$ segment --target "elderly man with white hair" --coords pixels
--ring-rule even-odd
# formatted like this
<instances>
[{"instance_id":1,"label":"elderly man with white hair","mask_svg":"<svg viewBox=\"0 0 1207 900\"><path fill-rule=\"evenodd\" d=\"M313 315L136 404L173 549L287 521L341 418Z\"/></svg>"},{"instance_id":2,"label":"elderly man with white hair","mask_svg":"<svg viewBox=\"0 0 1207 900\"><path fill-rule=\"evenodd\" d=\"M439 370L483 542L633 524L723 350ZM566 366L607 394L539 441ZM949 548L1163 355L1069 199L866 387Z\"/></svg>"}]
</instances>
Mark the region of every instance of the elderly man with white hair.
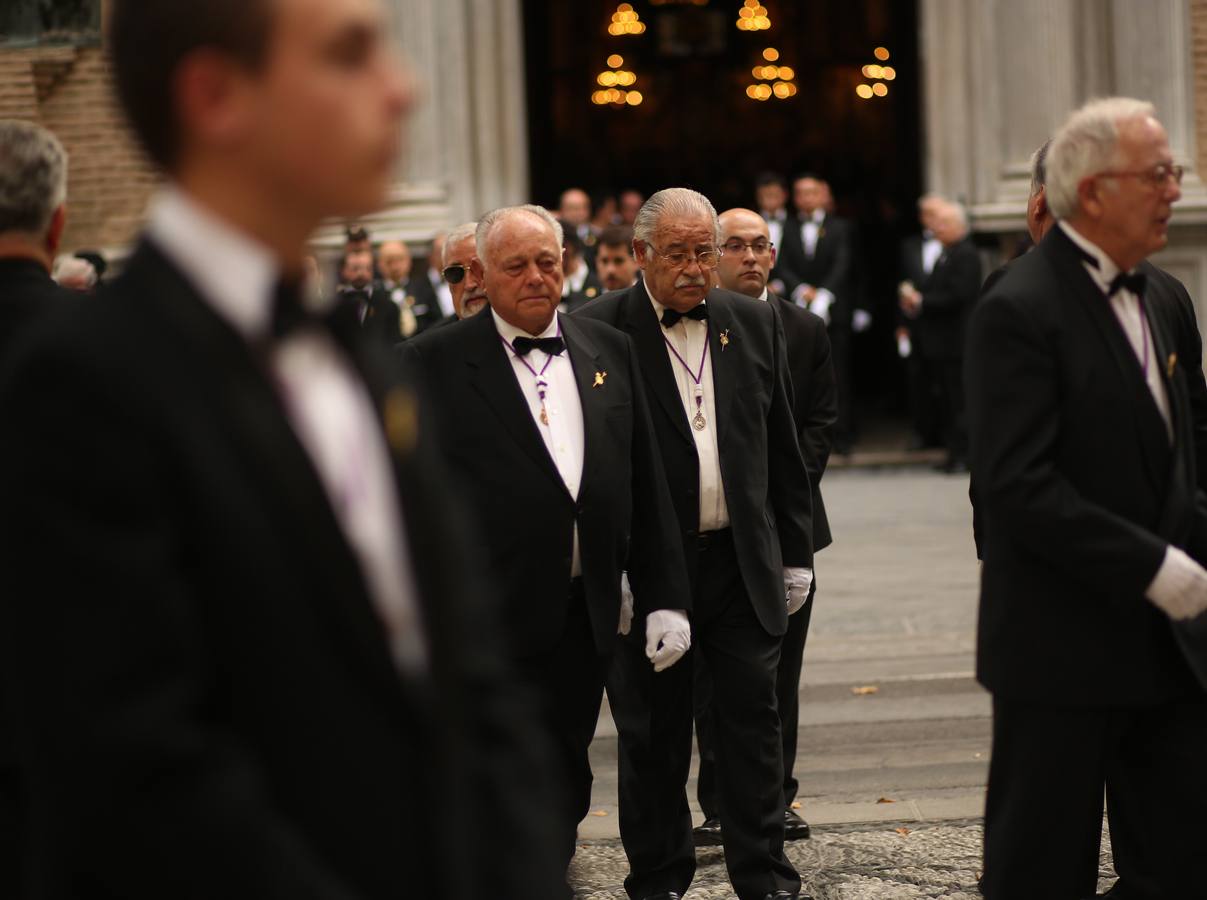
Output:
<instances>
[{"instance_id":1,"label":"elderly man with white hair","mask_svg":"<svg viewBox=\"0 0 1207 900\"><path fill-rule=\"evenodd\" d=\"M478 222L471 271L490 295L490 310L420 335L401 349L402 359L422 378L435 405L437 431L447 464L471 505L484 561L502 598L507 636L518 666L540 698L560 763L550 779L566 789L555 811L562 862L568 863L574 852L577 826L588 812L592 779L588 751L601 705L605 677L621 623L621 573L627 566L649 658L643 663L652 673L673 667L690 647L688 581L672 506L631 341L607 325L558 313L563 277L561 225L544 209L531 205L494 210Z\"/></svg>"},{"instance_id":2,"label":"elderly man with white hair","mask_svg":"<svg viewBox=\"0 0 1207 900\"><path fill-rule=\"evenodd\" d=\"M442 253L442 274L451 294L455 318L446 320L465 319L482 311L488 304L482 269L472 265L477 259L476 236L478 222L468 222L453 228L445 237Z\"/></svg>"},{"instance_id":3,"label":"elderly man with white hair","mask_svg":"<svg viewBox=\"0 0 1207 900\"><path fill-rule=\"evenodd\" d=\"M1149 301L1157 285L1142 262L1167 244L1168 224L1182 174L1151 104L1114 97L1090 103L1071 116L1054 138L1047 158L1046 200L1057 221L1034 251L1015 261L979 304L970 323L967 372L973 468L983 526L977 677L994 695L994 741L986 810L984 895L991 900L1062 900L1095 896L1105 788L1112 833L1126 834L1128 854L1115 856L1119 881L1110 896L1148 900L1203 896L1196 860L1207 842L1207 820L1189 799L1207 797L1207 526L1197 471L1191 385L1202 378L1200 358L1185 358L1188 323L1175 304Z\"/></svg>"},{"instance_id":4,"label":"elderly man with white hair","mask_svg":"<svg viewBox=\"0 0 1207 900\"><path fill-rule=\"evenodd\" d=\"M645 279L627 290L609 293L584 306L574 318L594 317L631 335L651 399L654 426L670 486L693 589L693 650L713 682L709 717L715 739L720 823L728 873L739 900L788 900L799 896L800 878L782 851L785 831L782 746L775 695L777 666L789 616L803 607L811 590L813 557L811 488L792 413L792 390L783 325L771 305L712 285L721 250L718 215L707 197L686 188L669 188L653 194L636 215L634 249ZM655 674L642 665L640 642L630 637L608 689L620 736L620 829L632 870L625 887L633 900L679 900L687 891L696 870L691 821L685 790L690 763L693 691L691 667Z\"/></svg>"}]
</instances>

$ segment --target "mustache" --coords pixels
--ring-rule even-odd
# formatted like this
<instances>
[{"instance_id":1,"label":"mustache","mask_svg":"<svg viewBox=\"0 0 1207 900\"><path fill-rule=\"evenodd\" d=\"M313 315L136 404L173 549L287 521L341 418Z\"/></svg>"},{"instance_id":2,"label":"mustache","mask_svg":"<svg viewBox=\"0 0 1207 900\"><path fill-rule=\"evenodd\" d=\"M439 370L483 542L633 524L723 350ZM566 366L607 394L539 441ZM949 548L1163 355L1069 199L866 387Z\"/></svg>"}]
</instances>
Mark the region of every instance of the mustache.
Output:
<instances>
[{"instance_id":1,"label":"mustache","mask_svg":"<svg viewBox=\"0 0 1207 900\"><path fill-rule=\"evenodd\" d=\"M681 276L674 281L674 288L695 287L707 287L706 279L701 275L692 277L688 276Z\"/></svg>"},{"instance_id":2,"label":"mustache","mask_svg":"<svg viewBox=\"0 0 1207 900\"><path fill-rule=\"evenodd\" d=\"M486 299L487 296L485 288L480 288L468 291L463 296L463 301L467 302L471 300L482 299Z\"/></svg>"}]
</instances>

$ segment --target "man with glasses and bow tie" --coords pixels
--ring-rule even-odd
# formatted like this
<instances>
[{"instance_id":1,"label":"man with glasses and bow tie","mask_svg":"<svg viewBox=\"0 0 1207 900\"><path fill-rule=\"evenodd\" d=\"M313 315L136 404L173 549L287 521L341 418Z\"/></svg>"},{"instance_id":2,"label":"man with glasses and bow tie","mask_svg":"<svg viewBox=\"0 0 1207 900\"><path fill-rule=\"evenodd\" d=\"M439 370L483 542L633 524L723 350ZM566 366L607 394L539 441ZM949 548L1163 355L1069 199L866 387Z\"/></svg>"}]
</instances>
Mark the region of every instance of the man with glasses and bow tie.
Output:
<instances>
[{"instance_id":1,"label":"man with glasses and bow tie","mask_svg":"<svg viewBox=\"0 0 1207 900\"><path fill-rule=\"evenodd\" d=\"M711 722L716 746L720 812L727 869L739 900L786 900L798 897L801 880L783 853L784 819L782 747L775 695L777 665L789 615L805 604L812 578L811 489L792 414L792 391L782 323L770 305L721 289L710 290L720 253L718 217L709 199L690 189L670 188L654 194L636 215L634 248L645 279L628 290L610 293L583 307L575 318L596 318L627 332L635 343L680 530L693 592L693 649L713 679ZM693 712L693 673L689 665L658 673L640 665L639 627L625 643L609 691L620 737L620 828L631 869L625 888L633 900L677 900L685 894L696 870L691 818L686 796Z\"/></svg>"},{"instance_id":2,"label":"man with glasses and bow tie","mask_svg":"<svg viewBox=\"0 0 1207 900\"><path fill-rule=\"evenodd\" d=\"M1184 358L1186 321L1175 304L1155 301L1145 257L1164 248L1183 170L1173 161L1168 138L1150 103L1115 97L1090 103L1072 115L1054 138L1047 159L1046 201L1057 221L1035 249L1013 263L978 304L970 323L966 372L971 445L984 562L979 615L978 678L994 696L994 741L986 807L984 893L989 900L1093 898L1097 883L1104 789L1112 834L1126 835L1127 854L1115 854L1119 881L1109 897L1145 899L1202 896L1196 858L1207 841L1205 820L1188 798L1207 797L1207 568L1207 501L1197 489L1195 382L1202 383L1201 358Z\"/></svg>"},{"instance_id":3,"label":"man with glasses and bow tie","mask_svg":"<svg viewBox=\"0 0 1207 900\"><path fill-rule=\"evenodd\" d=\"M563 278L561 225L545 210L532 205L494 210L478 222L472 272L490 296L489 312L428 332L403 346L402 359L428 389L439 411L438 429L446 459L475 514L485 556L503 599L503 618L514 658L543 701L546 723L559 755L566 796L556 811L563 864L573 857L577 825L588 811L592 776L587 753L601 705L605 677L620 627L621 573L627 569L644 627L644 665L654 672L673 666L690 648L690 596L675 516L655 440L633 345L623 334L603 324L558 313Z\"/></svg>"}]
</instances>

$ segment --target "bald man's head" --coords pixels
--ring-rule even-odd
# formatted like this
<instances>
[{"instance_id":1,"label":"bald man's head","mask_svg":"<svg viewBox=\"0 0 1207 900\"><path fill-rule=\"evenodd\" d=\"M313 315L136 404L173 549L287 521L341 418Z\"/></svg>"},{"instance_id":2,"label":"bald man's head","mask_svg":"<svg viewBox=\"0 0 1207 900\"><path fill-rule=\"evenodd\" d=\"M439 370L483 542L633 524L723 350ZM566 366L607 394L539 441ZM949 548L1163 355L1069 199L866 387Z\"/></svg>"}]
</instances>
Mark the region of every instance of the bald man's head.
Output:
<instances>
[{"instance_id":1,"label":"bald man's head","mask_svg":"<svg viewBox=\"0 0 1207 900\"><path fill-rule=\"evenodd\" d=\"M767 223L760 214L746 208L733 208L720 214L719 221L723 253L718 263L717 274L720 284L724 288L756 298L760 297L766 288L770 270L774 264L775 250L771 243Z\"/></svg>"}]
</instances>

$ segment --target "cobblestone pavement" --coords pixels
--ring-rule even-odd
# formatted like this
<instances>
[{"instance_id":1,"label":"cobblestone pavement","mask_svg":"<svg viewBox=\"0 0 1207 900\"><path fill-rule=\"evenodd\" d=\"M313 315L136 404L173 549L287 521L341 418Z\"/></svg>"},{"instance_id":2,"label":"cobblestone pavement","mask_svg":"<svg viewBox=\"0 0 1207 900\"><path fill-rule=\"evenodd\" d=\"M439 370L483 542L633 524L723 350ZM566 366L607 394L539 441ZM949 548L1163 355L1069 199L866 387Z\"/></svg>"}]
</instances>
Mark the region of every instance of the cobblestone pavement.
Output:
<instances>
[{"instance_id":1,"label":"cobblestone pavement","mask_svg":"<svg viewBox=\"0 0 1207 900\"><path fill-rule=\"evenodd\" d=\"M787 844L788 856L802 877L803 892L819 900L980 900L977 880L980 874L982 828L978 821L964 820L932 825L885 823L869 826L853 825L827 828L809 840ZM579 900L627 900L622 883L629 867L618 840L605 840L582 843L572 864L569 877ZM697 852L698 867L695 880L684 900L730 900L735 897L728 884L721 848L706 848ZM1104 833L1099 890L1106 890L1114 880L1108 838Z\"/></svg>"}]
</instances>

